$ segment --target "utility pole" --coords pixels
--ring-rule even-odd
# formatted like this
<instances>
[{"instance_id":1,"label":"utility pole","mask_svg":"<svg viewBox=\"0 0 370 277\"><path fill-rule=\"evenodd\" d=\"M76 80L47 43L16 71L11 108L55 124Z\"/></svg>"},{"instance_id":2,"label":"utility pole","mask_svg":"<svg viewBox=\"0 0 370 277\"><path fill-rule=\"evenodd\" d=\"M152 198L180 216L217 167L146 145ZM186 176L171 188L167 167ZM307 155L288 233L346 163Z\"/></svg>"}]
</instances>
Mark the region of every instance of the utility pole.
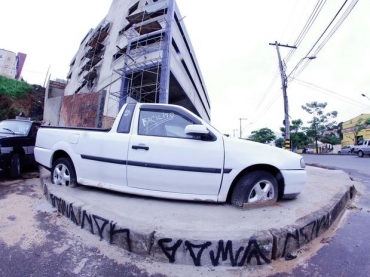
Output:
<instances>
[{"instance_id":1,"label":"utility pole","mask_svg":"<svg viewBox=\"0 0 370 277\"><path fill-rule=\"evenodd\" d=\"M284 120L283 122L285 126L285 147L286 151L291 149L290 136L290 128L289 115L288 111L289 111L288 103L287 90L286 92L287 86L287 78L285 73L285 69L282 62L279 49L279 46L284 47L292 48L296 49L297 47L296 46L282 45L276 41L274 42L276 43L269 43L269 45L274 45L276 48L278 56L279 67L281 76L284 102Z\"/></svg>"},{"instance_id":2,"label":"utility pole","mask_svg":"<svg viewBox=\"0 0 370 277\"><path fill-rule=\"evenodd\" d=\"M235 132L239 130L237 129L233 129L233 137L235 137Z\"/></svg>"},{"instance_id":3,"label":"utility pole","mask_svg":"<svg viewBox=\"0 0 370 277\"><path fill-rule=\"evenodd\" d=\"M240 137L239 137L241 140L242 136L242 120L247 120L247 118L239 118L240 124L240 130L239 128L240 132Z\"/></svg>"}]
</instances>

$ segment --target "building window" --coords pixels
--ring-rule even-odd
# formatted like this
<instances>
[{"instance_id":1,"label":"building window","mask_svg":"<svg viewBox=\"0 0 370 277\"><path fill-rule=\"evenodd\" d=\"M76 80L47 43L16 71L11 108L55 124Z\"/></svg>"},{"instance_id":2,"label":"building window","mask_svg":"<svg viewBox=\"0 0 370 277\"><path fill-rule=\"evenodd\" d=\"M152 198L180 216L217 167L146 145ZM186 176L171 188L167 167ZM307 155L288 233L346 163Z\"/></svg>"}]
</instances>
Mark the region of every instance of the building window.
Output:
<instances>
[{"instance_id":1,"label":"building window","mask_svg":"<svg viewBox=\"0 0 370 277\"><path fill-rule=\"evenodd\" d=\"M129 7L128 14L129 15L130 15L135 12L138 8L139 2L135 3L130 9Z\"/></svg>"}]
</instances>

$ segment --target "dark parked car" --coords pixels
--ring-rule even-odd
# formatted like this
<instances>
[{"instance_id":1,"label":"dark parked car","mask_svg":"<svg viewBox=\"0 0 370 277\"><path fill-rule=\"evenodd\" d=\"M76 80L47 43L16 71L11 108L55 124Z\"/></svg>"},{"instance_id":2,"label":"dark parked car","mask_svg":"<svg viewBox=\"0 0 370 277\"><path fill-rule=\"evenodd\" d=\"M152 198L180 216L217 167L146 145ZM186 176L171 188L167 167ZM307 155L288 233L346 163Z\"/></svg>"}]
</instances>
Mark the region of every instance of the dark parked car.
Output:
<instances>
[{"instance_id":1,"label":"dark parked car","mask_svg":"<svg viewBox=\"0 0 370 277\"><path fill-rule=\"evenodd\" d=\"M346 145L348 146L343 146L338 152L339 155L346 154L352 154L354 151L354 146L352 145Z\"/></svg>"},{"instance_id":2,"label":"dark parked car","mask_svg":"<svg viewBox=\"0 0 370 277\"><path fill-rule=\"evenodd\" d=\"M28 120L11 119L0 122L0 169L2 169L9 173L11 178L18 178L20 175L22 167L27 165L36 164L34 156L34 150L37 131L41 124L41 123Z\"/></svg>"}]
</instances>

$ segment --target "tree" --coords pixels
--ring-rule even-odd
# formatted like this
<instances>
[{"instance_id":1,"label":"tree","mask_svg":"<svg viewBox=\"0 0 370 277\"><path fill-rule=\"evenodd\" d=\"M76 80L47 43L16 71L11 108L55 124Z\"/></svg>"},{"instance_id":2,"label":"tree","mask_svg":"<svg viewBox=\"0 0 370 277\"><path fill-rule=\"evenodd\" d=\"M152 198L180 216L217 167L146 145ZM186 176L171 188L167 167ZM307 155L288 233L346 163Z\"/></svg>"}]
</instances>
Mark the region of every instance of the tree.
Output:
<instances>
[{"instance_id":1,"label":"tree","mask_svg":"<svg viewBox=\"0 0 370 277\"><path fill-rule=\"evenodd\" d=\"M311 142L309 138L303 131L303 122L300 118L296 120L292 120L292 124L290 127L290 137L292 148L296 147L297 148L301 148L306 145L307 145ZM281 127L280 129L283 133L283 137L285 134L285 127Z\"/></svg>"},{"instance_id":2,"label":"tree","mask_svg":"<svg viewBox=\"0 0 370 277\"><path fill-rule=\"evenodd\" d=\"M268 143L276 139L276 137L272 130L271 130L268 128L261 128L263 129L256 130L251 132L251 134L248 138L248 140L250 140L262 143Z\"/></svg>"},{"instance_id":3,"label":"tree","mask_svg":"<svg viewBox=\"0 0 370 277\"><path fill-rule=\"evenodd\" d=\"M329 120L336 117L338 113L335 111L324 113L324 109L326 108L327 104L326 102L322 103L315 101L310 103L306 103L306 105L302 105L302 109L312 115L312 120L308 121L310 125L306 130L306 135L314 140L316 144L316 153L318 153L318 145L317 141L321 139L323 135L323 132L333 127L336 123L335 121L331 122Z\"/></svg>"},{"instance_id":4,"label":"tree","mask_svg":"<svg viewBox=\"0 0 370 277\"><path fill-rule=\"evenodd\" d=\"M323 137L322 135L321 142L333 145L340 144L341 141L339 137L338 137L333 133L328 133L330 134L325 134Z\"/></svg>"},{"instance_id":5,"label":"tree","mask_svg":"<svg viewBox=\"0 0 370 277\"><path fill-rule=\"evenodd\" d=\"M284 148L285 146L285 139L280 137L281 138L276 139L275 142L275 146L280 148Z\"/></svg>"},{"instance_id":6,"label":"tree","mask_svg":"<svg viewBox=\"0 0 370 277\"><path fill-rule=\"evenodd\" d=\"M363 118L358 118L357 122L354 125L354 126L349 133L353 136L353 140L355 145L358 143L357 138L358 138L358 134L363 130L367 128L367 125L370 125L370 118L365 119ZM353 124L352 120L351 119L350 123Z\"/></svg>"}]
</instances>

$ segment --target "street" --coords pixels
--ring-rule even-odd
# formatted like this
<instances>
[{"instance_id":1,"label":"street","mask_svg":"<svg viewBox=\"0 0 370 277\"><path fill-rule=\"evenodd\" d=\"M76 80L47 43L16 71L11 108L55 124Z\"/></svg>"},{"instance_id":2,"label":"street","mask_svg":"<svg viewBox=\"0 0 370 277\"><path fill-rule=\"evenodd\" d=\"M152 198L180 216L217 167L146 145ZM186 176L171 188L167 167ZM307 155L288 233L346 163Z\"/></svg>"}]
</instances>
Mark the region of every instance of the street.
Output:
<instances>
[{"instance_id":1,"label":"street","mask_svg":"<svg viewBox=\"0 0 370 277\"><path fill-rule=\"evenodd\" d=\"M307 154L303 154L304 159L307 164L319 164L340 169L350 173L355 172L365 174L370 174L369 170L370 168L370 157L368 156L361 158L354 154L352 155L323 155Z\"/></svg>"},{"instance_id":2,"label":"street","mask_svg":"<svg viewBox=\"0 0 370 277\"><path fill-rule=\"evenodd\" d=\"M350 177L363 183L357 189L362 193L347 209L342 219L329 231L297 252L291 261L282 260L274 261L269 265L261 267L229 268L223 268L199 267L159 263L134 255L104 241L100 241L97 237L75 226L72 222L60 214L46 201L36 172L26 172L21 180L10 180L0 176L0 277L25 276L106 276L110 275L123 276L263 276L283 277L294 276L370 276L370 267L367 259L370 248L370 233L364 230L369 230L370 203L369 196L370 176L366 171L369 167L370 159L353 156L321 155L304 155L307 164L316 164L330 168L340 168L349 173Z\"/></svg>"},{"instance_id":3,"label":"street","mask_svg":"<svg viewBox=\"0 0 370 277\"><path fill-rule=\"evenodd\" d=\"M358 277L363 276L370 276L370 266L368 262L368 254L370 250L370 233L368 232L370 225L370 174L369 170L370 166L370 157L360 158L354 155L303 155L307 164L315 164L330 168L340 169L348 173L351 178L362 183L364 185L361 189L354 206L348 207L346 212L343 218L339 224L339 228L332 236L319 242L325 246L320 249L311 257L306 253L303 252L302 259L294 270L290 272L279 273L271 276L277 277L294 276L354 276Z\"/></svg>"}]
</instances>

